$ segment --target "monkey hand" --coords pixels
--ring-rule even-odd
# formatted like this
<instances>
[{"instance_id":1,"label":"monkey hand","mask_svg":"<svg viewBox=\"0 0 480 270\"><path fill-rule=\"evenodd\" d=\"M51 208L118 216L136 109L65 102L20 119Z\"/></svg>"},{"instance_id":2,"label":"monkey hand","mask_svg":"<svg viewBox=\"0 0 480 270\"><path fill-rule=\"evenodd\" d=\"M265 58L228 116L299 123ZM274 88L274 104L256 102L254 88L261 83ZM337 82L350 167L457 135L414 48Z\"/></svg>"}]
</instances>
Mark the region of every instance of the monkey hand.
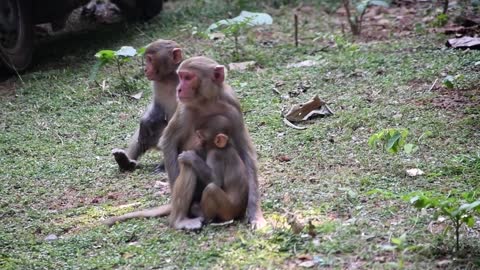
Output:
<instances>
[{"instance_id":1,"label":"monkey hand","mask_svg":"<svg viewBox=\"0 0 480 270\"><path fill-rule=\"evenodd\" d=\"M178 155L178 162L187 165L191 165L195 162L198 157L198 155L192 150L187 150L189 151L184 151Z\"/></svg>"}]
</instances>

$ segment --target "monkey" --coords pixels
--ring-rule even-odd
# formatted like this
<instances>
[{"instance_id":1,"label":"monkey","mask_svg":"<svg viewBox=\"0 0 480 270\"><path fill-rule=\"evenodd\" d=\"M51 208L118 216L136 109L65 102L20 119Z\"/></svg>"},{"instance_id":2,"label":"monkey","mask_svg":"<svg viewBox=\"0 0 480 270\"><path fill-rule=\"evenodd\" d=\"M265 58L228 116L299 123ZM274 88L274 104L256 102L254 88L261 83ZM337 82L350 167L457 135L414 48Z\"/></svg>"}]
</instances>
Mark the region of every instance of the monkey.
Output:
<instances>
[{"instance_id":1,"label":"monkey","mask_svg":"<svg viewBox=\"0 0 480 270\"><path fill-rule=\"evenodd\" d=\"M229 138L231 135L231 124L228 118L221 115L216 115L207 118L195 131L197 137L200 145L197 149L182 152L178 158L179 163L192 168L198 178L206 186L203 189L200 203L201 215L200 219L207 222L214 220L225 221L243 217L246 211L248 195L248 184L247 169Z\"/></svg>"},{"instance_id":2,"label":"monkey","mask_svg":"<svg viewBox=\"0 0 480 270\"><path fill-rule=\"evenodd\" d=\"M239 102L232 88L224 82L225 76L225 68L210 58L199 56L201 57L193 57L182 62L178 68L179 84L176 89L178 105L176 110L162 134L159 144L164 154L165 165L172 194L170 203L155 208L138 211L105 220L104 224L109 225L129 219L140 217L160 217L170 215L169 220L170 225L177 229L196 229L201 228L203 219L192 211L203 195L204 183L205 179L198 181L197 176L191 167L178 161L178 157L181 152L195 149L198 141L195 135L195 125L208 116L219 114L227 118L231 123L231 142L247 169L248 187L247 218L254 228L260 228L267 225L260 207L260 202L257 173L256 153L245 125Z\"/></svg>"},{"instance_id":3,"label":"monkey","mask_svg":"<svg viewBox=\"0 0 480 270\"><path fill-rule=\"evenodd\" d=\"M176 42L169 40L164 40L160 39L153 42L146 47L144 56L145 62L144 73L148 80L152 81L153 97L151 103L141 118L139 127L131 138L126 150L116 148L111 151L121 171L133 171L137 166L138 159L147 151L154 148L158 148L159 139L169 120L175 112L177 104L176 99L176 87L178 83L178 77L176 73L176 69L183 60L182 50ZM156 168L161 171L161 164Z\"/></svg>"},{"instance_id":4,"label":"monkey","mask_svg":"<svg viewBox=\"0 0 480 270\"><path fill-rule=\"evenodd\" d=\"M188 216L192 203L196 200L195 195L199 189L196 186L206 180L199 175L189 166L178 161L179 153L195 149L195 123L209 116L218 114L227 118L231 123L231 142L247 169L248 187L247 218L254 228L263 227L266 223L260 207L259 189L258 185L256 153L243 119L240 104L233 90L225 81L225 68L210 58L198 56L183 61L178 68L179 83L177 87L177 109L166 127L160 140L160 146L164 155L165 166L172 191L169 222L172 227L178 229L199 229L202 225L202 218L189 218Z\"/></svg>"}]
</instances>

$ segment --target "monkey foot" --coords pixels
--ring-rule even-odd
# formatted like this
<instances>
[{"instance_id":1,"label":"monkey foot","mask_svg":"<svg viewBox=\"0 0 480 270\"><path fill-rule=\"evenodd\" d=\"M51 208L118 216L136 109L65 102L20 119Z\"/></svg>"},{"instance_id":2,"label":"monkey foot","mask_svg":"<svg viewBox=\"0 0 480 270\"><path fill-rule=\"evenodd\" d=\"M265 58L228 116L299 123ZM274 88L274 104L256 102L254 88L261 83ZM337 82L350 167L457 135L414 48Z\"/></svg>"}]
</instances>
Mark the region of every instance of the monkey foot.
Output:
<instances>
[{"instance_id":1,"label":"monkey foot","mask_svg":"<svg viewBox=\"0 0 480 270\"><path fill-rule=\"evenodd\" d=\"M267 224L266 220L262 217L264 216L257 216L249 221L251 224L251 228L256 230L264 228Z\"/></svg>"},{"instance_id":2,"label":"monkey foot","mask_svg":"<svg viewBox=\"0 0 480 270\"><path fill-rule=\"evenodd\" d=\"M112 153L115 159L121 170L126 171L132 171L136 169L137 163L135 160L131 160L127 155L125 151L122 149L120 149L116 148L112 150Z\"/></svg>"},{"instance_id":3,"label":"monkey foot","mask_svg":"<svg viewBox=\"0 0 480 270\"><path fill-rule=\"evenodd\" d=\"M196 218L190 219L186 218L182 220L177 222L174 226L176 229L193 230L197 230L201 228L202 226L203 219L202 217L198 217Z\"/></svg>"}]
</instances>

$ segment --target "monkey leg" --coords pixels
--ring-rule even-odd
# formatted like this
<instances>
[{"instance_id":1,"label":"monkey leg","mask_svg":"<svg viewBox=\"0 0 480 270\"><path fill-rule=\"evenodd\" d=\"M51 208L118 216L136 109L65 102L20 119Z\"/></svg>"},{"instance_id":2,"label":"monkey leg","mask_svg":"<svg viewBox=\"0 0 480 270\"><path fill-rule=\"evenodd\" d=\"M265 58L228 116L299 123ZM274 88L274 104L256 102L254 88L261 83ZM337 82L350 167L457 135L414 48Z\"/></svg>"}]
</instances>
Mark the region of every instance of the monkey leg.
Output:
<instances>
[{"instance_id":1,"label":"monkey leg","mask_svg":"<svg viewBox=\"0 0 480 270\"><path fill-rule=\"evenodd\" d=\"M171 226L176 229L186 229L191 230L196 229L200 229L202 225L203 218L200 217L192 219L188 218L188 213L189 213L197 183L197 178L194 172L191 167L179 162L180 169L180 173L173 185L172 198L172 210L169 218Z\"/></svg>"},{"instance_id":2,"label":"monkey leg","mask_svg":"<svg viewBox=\"0 0 480 270\"><path fill-rule=\"evenodd\" d=\"M126 150L119 149L115 149L111 152L114 155L115 159L121 170L132 171L136 168L138 159L149 149L156 148L163 131L167 124L166 115L162 107L158 104L152 103L140 120L140 124L139 128L132 137ZM157 169L156 169L156 171L162 171Z\"/></svg>"},{"instance_id":3,"label":"monkey leg","mask_svg":"<svg viewBox=\"0 0 480 270\"><path fill-rule=\"evenodd\" d=\"M211 182L204 190L202 194L201 204L201 208L204 215L205 220L210 221L215 218L216 218L222 221L228 221L232 219L237 218L242 215L242 212L244 212L244 208L229 197L227 193L215 184Z\"/></svg>"},{"instance_id":4,"label":"monkey leg","mask_svg":"<svg viewBox=\"0 0 480 270\"><path fill-rule=\"evenodd\" d=\"M122 222L130 219L137 218L143 218L160 217L169 215L171 211L171 206L170 204L166 204L161 206L149 209L142 210L128 213L120 216L114 217L108 219L103 221L102 223L108 226L111 226L118 222Z\"/></svg>"}]
</instances>

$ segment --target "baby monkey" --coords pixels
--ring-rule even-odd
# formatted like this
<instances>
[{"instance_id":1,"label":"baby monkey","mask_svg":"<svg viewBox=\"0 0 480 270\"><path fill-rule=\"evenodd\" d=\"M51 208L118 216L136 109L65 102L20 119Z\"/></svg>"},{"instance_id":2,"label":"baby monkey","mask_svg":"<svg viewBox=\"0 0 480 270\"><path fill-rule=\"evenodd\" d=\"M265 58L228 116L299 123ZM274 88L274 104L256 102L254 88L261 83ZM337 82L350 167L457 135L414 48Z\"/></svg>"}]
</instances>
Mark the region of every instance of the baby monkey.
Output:
<instances>
[{"instance_id":1,"label":"baby monkey","mask_svg":"<svg viewBox=\"0 0 480 270\"><path fill-rule=\"evenodd\" d=\"M229 138L232 131L231 121L226 117L222 115L209 116L209 117L197 127L195 132L199 142L199 146L196 150L184 151L179 155L178 160L183 166L191 166L201 183L196 183L206 187L202 193L200 204L202 215L205 221L228 221L232 219L242 218L245 214L247 205L248 195L248 179L247 168Z\"/></svg>"}]
</instances>

